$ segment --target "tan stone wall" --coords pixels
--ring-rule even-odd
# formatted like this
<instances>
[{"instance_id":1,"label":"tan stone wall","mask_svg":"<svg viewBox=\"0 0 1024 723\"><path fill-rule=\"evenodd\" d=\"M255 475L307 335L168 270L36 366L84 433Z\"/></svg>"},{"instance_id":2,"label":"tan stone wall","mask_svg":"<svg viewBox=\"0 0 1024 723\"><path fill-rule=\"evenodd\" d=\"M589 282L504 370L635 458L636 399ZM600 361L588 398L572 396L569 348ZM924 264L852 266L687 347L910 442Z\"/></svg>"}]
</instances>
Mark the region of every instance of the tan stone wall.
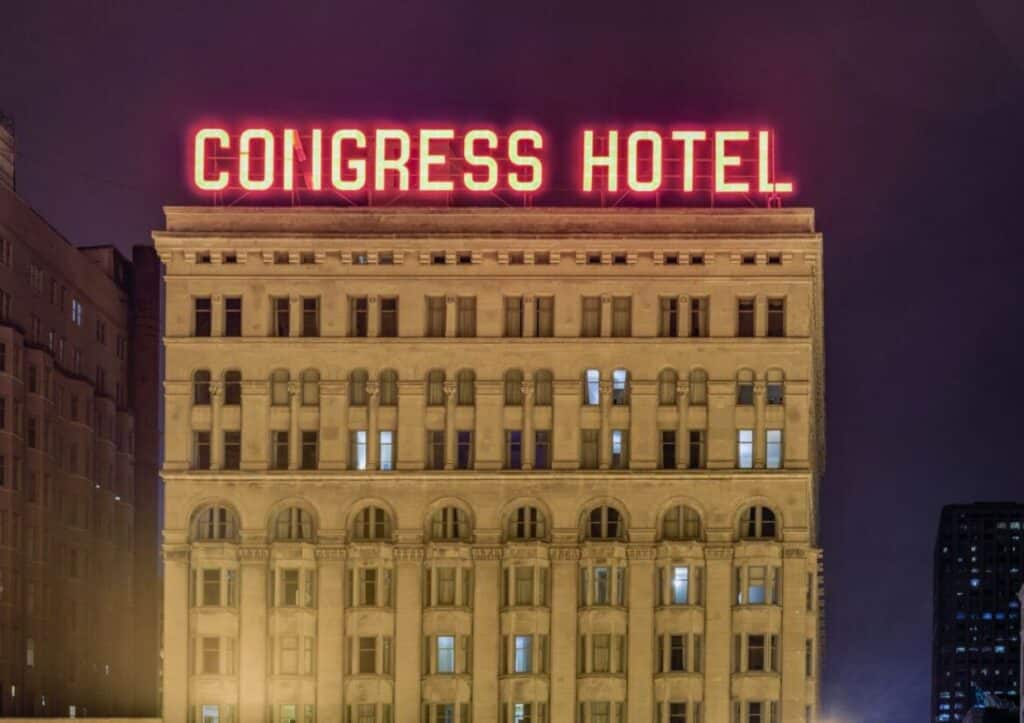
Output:
<instances>
[{"instance_id":1,"label":"tan stone wall","mask_svg":"<svg viewBox=\"0 0 1024 723\"><path fill-rule=\"evenodd\" d=\"M498 723L500 706L518 702L543 703L550 721L575 720L581 703L607 702L614 723L619 710L632 721L667 720L669 702L699 703L705 722L729 721L734 703L775 705L786 723L817 709L816 659L807 677L806 644L818 637L816 498L821 442L821 243L810 211L512 209L167 209L169 230L153 234L166 269L167 298L165 412L165 721L183 723L211 703L225 716L276 723L293 711L303 719L307 705L321 723L341 723L349 706L386 704L394 721L418 720L424 703L463 703L478 723ZM504 430L553 430L553 470L503 470ZM503 338L503 298L523 295L529 320L536 297L554 296L554 337ZM397 470L351 470L348 438L356 429L397 432ZM662 297L710 299L710 336L689 338L685 312L676 338L658 337L658 308ZM476 337L424 338L427 296L444 296L450 334L459 297L476 297ZM426 470L426 430L442 431L450 461L457 430L474 430L476 463L471 470ZM529 674L503 674L501 639L514 634L547 636L546 669ZM732 657L734 635L779 636L777 672L736 672ZM680 633L701 641L700 671L656 673L655 638ZM527 608L503 605L503 571L526 565L545 572L548 599ZM426 576L449 565L472 576L471 597L453 607L424 606ZM624 569L622 604L579 606L581 570ZM237 576L237 603L227 606L190 605L190 588L206 568ZM504 404L504 373L549 370L555 379L552 406L538 405L527 382L522 405ZM776 605L736 605L735 575L752 567L769 569L780 584ZM385 368L398 373L398 406L381 405L378 390L363 407L350 404L349 374L364 368L373 384ZM674 566L686 566L700 577L703 593L695 605L663 605L656 580ZM303 405L294 382L284 405L271 405L270 373L286 368L293 383L306 368L320 373L319 405ZM194 514L208 505L222 506L237 518L237 530L222 542L195 541ZM362 636L391 641L394 660L371 675L353 672L351 647ZM463 509L473 533L459 542L431 540L430 515L445 505ZM585 540L585 515L600 504L620 510L627 532L617 540ZM359 607L350 588L367 567L390 579L393 597L386 606ZM456 636L457 673L439 675L424 669L423 645L443 633ZM316 533L303 543L274 540L276 514L295 505L309 513ZM662 534L666 509L683 503L700 513L701 533L695 540L670 540ZM741 540L740 516L752 505L768 505L777 515L778 533L770 540ZM293 568L317 583L308 605L282 608L269 600ZM388 512L392 530L385 541L354 540L355 516L370 504ZM519 506L535 506L545 518L545 531L536 542L509 539L509 517ZM237 650L238 666L202 674L202 638L218 638ZM578 663L581 642L589 661L603 635L610 635L625 667L597 673ZM295 324L303 296L320 298L320 337L298 337ZM302 429L319 432L319 469L300 470L294 442ZM399 297L399 336L375 337L378 300ZM583 296L603 299L602 336L580 339ZM369 337L350 337L348 298L366 295L370 309ZM580 429L600 429L600 469L580 470ZM694 429L707 430L707 467L686 470L685 438ZM611 337L611 299L632 297L632 335ZM676 430L682 469L658 469L659 431ZM243 297L243 337L223 338L224 298ZM288 469L271 471L271 430L289 431L293 444ZM242 432L241 470L224 470L220 440L225 429ZM272 338L270 299L288 298L293 335ZM194 297L211 298L213 335L192 337ZM786 336L765 337L769 298L786 300ZM458 406L451 383L462 368L476 375L475 405ZM736 338L736 301L755 299L755 337ZM229 368L243 373L241 405L225 406L218 382ZM316 663L293 674L283 640L302 646L314 640ZM782 469L766 469L765 430L785 430ZM583 405L581 375L588 367L601 370L601 404ZM628 469L611 469L610 435L617 428L630 440ZM194 470L193 432L211 433L212 469ZM215 381L211 405L193 404L193 373L208 369ZM737 469L736 433L754 429L753 469ZM427 405L426 375L439 368L449 383L442 405ZM630 372L630 404L610 404L612 369ZM785 374L785 404L768 405L764 380L769 369ZM754 404L737 405L736 377L741 368L754 371ZM707 403L691 403L690 372L698 367L708 373ZM674 369L681 379L671 400L659 400L659 372Z\"/></svg>"}]
</instances>

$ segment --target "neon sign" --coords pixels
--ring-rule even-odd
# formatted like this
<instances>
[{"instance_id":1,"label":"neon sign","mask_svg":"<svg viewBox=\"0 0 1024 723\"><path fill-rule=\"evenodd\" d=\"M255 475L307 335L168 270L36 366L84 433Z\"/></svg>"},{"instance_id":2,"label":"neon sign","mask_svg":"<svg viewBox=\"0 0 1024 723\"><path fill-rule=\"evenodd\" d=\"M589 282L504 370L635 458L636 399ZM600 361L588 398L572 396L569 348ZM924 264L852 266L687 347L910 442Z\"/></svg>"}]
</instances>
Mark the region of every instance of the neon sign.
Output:
<instances>
[{"instance_id":1,"label":"neon sign","mask_svg":"<svg viewBox=\"0 0 1024 723\"><path fill-rule=\"evenodd\" d=\"M429 194L514 192L528 195L543 192L548 181L549 143L540 129L521 127L501 131L482 127L350 127L330 128L318 126L304 129L252 127L233 132L221 127L201 127L194 132L191 151L193 184L200 193L215 193L231 189L254 193L304 191L349 194L385 192ZM629 192L639 194L676 193L757 194L775 197L794 193L793 181L777 179L774 135L770 130L742 128L714 129L707 128L631 129L587 127L574 138L574 188L584 194Z\"/></svg>"}]
</instances>

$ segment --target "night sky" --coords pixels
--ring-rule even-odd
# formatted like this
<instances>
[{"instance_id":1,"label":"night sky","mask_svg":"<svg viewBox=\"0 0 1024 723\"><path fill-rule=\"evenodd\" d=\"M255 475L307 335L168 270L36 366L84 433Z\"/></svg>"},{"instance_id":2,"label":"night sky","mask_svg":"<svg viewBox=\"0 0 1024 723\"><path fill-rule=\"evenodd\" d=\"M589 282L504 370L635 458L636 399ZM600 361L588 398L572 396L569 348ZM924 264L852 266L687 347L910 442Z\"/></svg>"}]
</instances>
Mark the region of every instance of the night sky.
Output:
<instances>
[{"instance_id":1,"label":"night sky","mask_svg":"<svg viewBox=\"0 0 1024 723\"><path fill-rule=\"evenodd\" d=\"M828 459L822 494L827 589L826 708L842 722L919 723L929 718L932 545L943 503L1024 498L1019 449L1024 389L1018 352L1022 330L1020 301L1024 142L1024 6L1017 0L904 3L808 0L790 3L585 2L280 2L3 2L0 6L0 107L17 123L18 191L75 244L141 244L163 223L161 205L196 202L182 176L185 132L198 117L319 119L337 117L536 123L567 145L570 131L584 121L771 124L780 136L782 165L798 183L799 197L788 204L814 206L825 238Z\"/></svg>"}]
</instances>

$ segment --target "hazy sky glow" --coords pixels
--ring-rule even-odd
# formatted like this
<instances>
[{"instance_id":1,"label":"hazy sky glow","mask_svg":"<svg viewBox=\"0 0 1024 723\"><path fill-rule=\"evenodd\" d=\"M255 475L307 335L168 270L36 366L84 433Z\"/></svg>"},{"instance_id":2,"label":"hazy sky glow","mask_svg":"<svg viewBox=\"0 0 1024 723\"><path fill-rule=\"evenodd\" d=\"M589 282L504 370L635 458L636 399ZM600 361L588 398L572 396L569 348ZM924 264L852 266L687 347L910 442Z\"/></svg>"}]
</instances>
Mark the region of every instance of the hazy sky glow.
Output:
<instances>
[{"instance_id":1,"label":"hazy sky glow","mask_svg":"<svg viewBox=\"0 0 1024 723\"><path fill-rule=\"evenodd\" d=\"M787 171L799 185L790 205L814 205L826 243L828 471L822 490L828 607L826 704L836 720L866 723L921 723L929 713L932 544L942 503L1024 497L1024 483L1010 452L1019 448L1021 300L1022 138L1024 134L1024 7L1014 0L899 3L803 0L779 3L463 2L50 2L6 0L0 18L0 108L17 120L19 192L75 243L146 244L149 230L162 226L161 204L197 202L187 188L186 131L205 119L374 119L537 124L557 139L588 121L767 125L779 131Z\"/></svg>"}]
</instances>

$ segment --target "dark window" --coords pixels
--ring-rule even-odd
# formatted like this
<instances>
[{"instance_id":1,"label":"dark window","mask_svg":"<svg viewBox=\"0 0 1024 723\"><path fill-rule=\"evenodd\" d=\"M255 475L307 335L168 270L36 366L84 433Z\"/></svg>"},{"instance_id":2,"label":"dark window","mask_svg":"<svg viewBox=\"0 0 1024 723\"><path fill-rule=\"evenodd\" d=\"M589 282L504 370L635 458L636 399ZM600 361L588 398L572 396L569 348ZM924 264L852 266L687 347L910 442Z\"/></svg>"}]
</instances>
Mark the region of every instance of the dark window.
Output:
<instances>
[{"instance_id":1,"label":"dark window","mask_svg":"<svg viewBox=\"0 0 1024 723\"><path fill-rule=\"evenodd\" d=\"M659 337L676 337L678 334L678 299L674 297L664 297L660 299Z\"/></svg>"},{"instance_id":2,"label":"dark window","mask_svg":"<svg viewBox=\"0 0 1024 723\"><path fill-rule=\"evenodd\" d=\"M318 432L305 430L301 434L302 438L301 461L302 468L307 470L316 469L318 465Z\"/></svg>"},{"instance_id":3,"label":"dark window","mask_svg":"<svg viewBox=\"0 0 1024 723\"><path fill-rule=\"evenodd\" d=\"M225 307L224 332L224 336L229 337L238 337L242 336L242 297L226 297L224 301Z\"/></svg>"},{"instance_id":4,"label":"dark window","mask_svg":"<svg viewBox=\"0 0 1024 723\"><path fill-rule=\"evenodd\" d=\"M273 299L273 332L276 337L286 337L290 335L290 300L286 297L277 297Z\"/></svg>"},{"instance_id":5,"label":"dark window","mask_svg":"<svg viewBox=\"0 0 1024 723\"><path fill-rule=\"evenodd\" d=\"M240 469L241 453L241 435L240 431L224 431L224 457L223 461L224 469L231 470L236 470Z\"/></svg>"},{"instance_id":6,"label":"dark window","mask_svg":"<svg viewBox=\"0 0 1024 723\"><path fill-rule=\"evenodd\" d=\"M316 337L320 335L319 322L319 299L315 297L302 298L302 336L307 337Z\"/></svg>"},{"instance_id":7,"label":"dark window","mask_svg":"<svg viewBox=\"0 0 1024 723\"><path fill-rule=\"evenodd\" d=\"M197 370L194 374L193 383L193 405L208 406L211 402L211 373L207 370Z\"/></svg>"},{"instance_id":8,"label":"dark window","mask_svg":"<svg viewBox=\"0 0 1024 723\"><path fill-rule=\"evenodd\" d=\"M272 468L280 470L288 469L289 463L289 435L288 431L274 431L272 434Z\"/></svg>"},{"instance_id":9,"label":"dark window","mask_svg":"<svg viewBox=\"0 0 1024 723\"><path fill-rule=\"evenodd\" d=\"M753 337L755 326L755 303L753 299L739 299L737 305L737 337Z\"/></svg>"},{"instance_id":10,"label":"dark window","mask_svg":"<svg viewBox=\"0 0 1024 723\"><path fill-rule=\"evenodd\" d=\"M398 299L395 297L384 297L380 299L380 323L379 336L384 337L398 337Z\"/></svg>"},{"instance_id":11,"label":"dark window","mask_svg":"<svg viewBox=\"0 0 1024 723\"><path fill-rule=\"evenodd\" d=\"M661 438L661 469L672 469L676 468L676 434L675 430L662 430L660 434Z\"/></svg>"},{"instance_id":12,"label":"dark window","mask_svg":"<svg viewBox=\"0 0 1024 723\"><path fill-rule=\"evenodd\" d=\"M551 465L551 432L548 430L535 430L535 460L534 467L537 469L550 469Z\"/></svg>"},{"instance_id":13,"label":"dark window","mask_svg":"<svg viewBox=\"0 0 1024 723\"><path fill-rule=\"evenodd\" d=\"M224 377L224 404L230 406L241 405L241 393L242 381L241 372L236 370L226 371Z\"/></svg>"},{"instance_id":14,"label":"dark window","mask_svg":"<svg viewBox=\"0 0 1024 723\"><path fill-rule=\"evenodd\" d=\"M473 431L461 430L457 432L457 469L471 469L473 465Z\"/></svg>"},{"instance_id":15,"label":"dark window","mask_svg":"<svg viewBox=\"0 0 1024 723\"><path fill-rule=\"evenodd\" d=\"M689 435L689 461L688 466L693 469L697 469L704 468L706 464L705 443L705 434L704 430L690 430Z\"/></svg>"},{"instance_id":16,"label":"dark window","mask_svg":"<svg viewBox=\"0 0 1024 723\"><path fill-rule=\"evenodd\" d=\"M767 303L767 324L766 335L770 337L781 337L785 336L785 300L780 298L769 299Z\"/></svg>"},{"instance_id":17,"label":"dark window","mask_svg":"<svg viewBox=\"0 0 1024 723\"><path fill-rule=\"evenodd\" d=\"M368 301L366 297L352 297L350 300L350 321L349 336L354 337L366 337L368 334Z\"/></svg>"},{"instance_id":18,"label":"dark window","mask_svg":"<svg viewBox=\"0 0 1024 723\"><path fill-rule=\"evenodd\" d=\"M505 469L521 469L522 465L522 432L519 430L506 430L505 435Z\"/></svg>"},{"instance_id":19,"label":"dark window","mask_svg":"<svg viewBox=\"0 0 1024 723\"><path fill-rule=\"evenodd\" d=\"M194 443L195 447L194 454L194 460L195 468L203 470L210 469L211 464L210 447L210 432L206 431L198 431L194 433Z\"/></svg>"},{"instance_id":20,"label":"dark window","mask_svg":"<svg viewBox=\"0 0 1024 723\"><path fill-rule=\"evenodd\" d=\"M211 336L211 299L208 297L194 298L194 336L199 337L207 337Z\"/></svg>"},{"instance_id":21,"label":"dark window","mask_svg":"<svg viewBox=\"0 0 1024 723\"><path fill-rule=\"evenodd\" d=\"M443 430L431 430L427 432L427 469L440 470L444 469L445 445L445 434Z\"/></svg>"},{"instance_id":22,"label":"dark window","mask_svg":"<svg viewBox=\"0 0 1024 723\"><path fill-rule=\"evenodd\" d=\"M691 298L690 305L690 337L705 337L709 336L708 308L708 298Z\"/></svg>"}]
</instances>

